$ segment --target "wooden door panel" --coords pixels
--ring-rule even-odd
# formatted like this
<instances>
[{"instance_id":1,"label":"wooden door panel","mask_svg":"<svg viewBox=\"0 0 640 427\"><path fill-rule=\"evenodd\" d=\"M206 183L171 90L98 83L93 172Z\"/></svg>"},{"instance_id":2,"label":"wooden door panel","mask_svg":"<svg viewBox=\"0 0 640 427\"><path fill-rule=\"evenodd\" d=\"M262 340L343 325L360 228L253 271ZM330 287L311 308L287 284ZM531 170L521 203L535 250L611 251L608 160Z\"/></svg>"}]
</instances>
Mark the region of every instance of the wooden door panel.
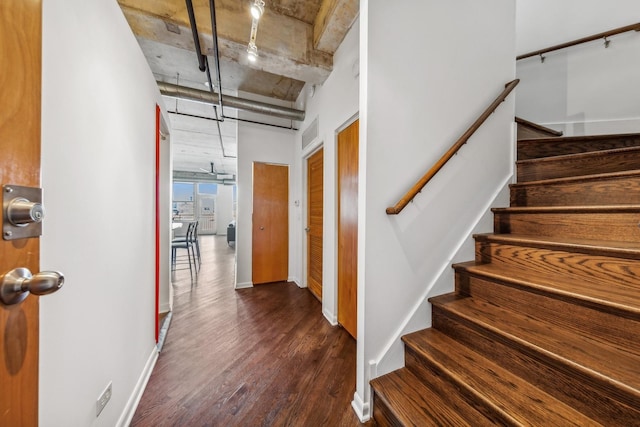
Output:
<instances>
[{"instance_id":1,"label":"wooden door panel","mask_svg":"<svg viewBox=\"0 0 640 427\"><path fill-rule=\"evenodd\" d=\"M0 97L2 104L0 111L0 183L40 187L41 41L41 1L1 0L0 6ZM9 306L0 303L0 426L36 426L38 422L38 391L39 305L38 297L31 295L21 303ZM35 273L39 271L39 238L9 241L0 240L0 276L17 267L25 267Z\"/></svg>"},{"instance_id":2,"label":"wooden door panel","mask_svg":"<svg viewBox=\"0 0 640 427\"><path fill-rule=\"evenodd\" d=\"M359 120L355 122L338 134L338 321L353 337L357 339L357 244L358 222L358 162Z\"/></svg>"},{"instance_id":3,"label":"wooden door panel","mask_svg":"<svg viewBox=\"0 0 640 427\"><path fill-rule=\"evenodd\" d=\"M307 196L308 204L307 225L308 229L307 236L307 282L309 290L319 299L322 300L322 283L323 253L323 148L310 157L307 164L308 168L307 179Z\"/></svg>"},{"instance_id":4,"label":"wooden door panel","mask_svg":"<svg viewBox=\"0 0 640 427\"><path fill-rule=\"evenodd\" d=\"M252 266L252 278L253 284L267 283L288 280L288 179L289 173L288 166L270 164L254 162L253 183Z\"/></svg>"}]
</instances>

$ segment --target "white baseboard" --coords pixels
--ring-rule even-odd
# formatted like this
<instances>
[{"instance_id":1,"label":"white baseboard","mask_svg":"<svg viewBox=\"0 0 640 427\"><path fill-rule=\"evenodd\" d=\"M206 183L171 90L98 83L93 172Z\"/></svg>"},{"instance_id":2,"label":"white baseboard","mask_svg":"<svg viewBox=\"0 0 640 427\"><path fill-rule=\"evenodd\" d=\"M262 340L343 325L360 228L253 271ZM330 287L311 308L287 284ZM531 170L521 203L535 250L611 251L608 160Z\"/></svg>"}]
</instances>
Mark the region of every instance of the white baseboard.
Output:
<instances>
[{"instance_id":1,"label":"white baseboard","mask_svg":"<svg viewBox=\"0 0 640 427\"><path fill-rule=\"evenodd\" d=\"M147 361L135 387L118 421L116 426L121 427L125 427L129 426L145 389L151 374L158 358L158 351L156 346L154 345L150 355Z\"/></svg>"},{"instance_id":2,"label":"white baseboard","mask_svg":"<svg viewBox=\"0 0 640 427\"><path fill-rule=\"evenodd\" d=\"M159 312L162 313L170 312L171 310L171 305L169 302L165 302L167 303L160 304L159 308Z\"/></svg>"},{"instance_id":3,"label":"white baseboard","mask_svg":"<svg viewBox=\"0 0 640 427\"><path fill-rule=\"evenodd\" d=\"M337 326L338 324L337 316L333 313L329 312L326 308L323 308L323 314L324 316L332 326Z\"/></svg>"},{"instance_id":4,"label":"white baseboard","mask_svg":"<svg viewBox=\"0 0 640 427\"><path fill-rule=\"evenodd\" d=\"M355 392L354 397L351 403L351 405L354 410L360 421L360 422L364 423L370 420L371 416L371 408L369 403L364 403L363 399L359 396L357 392Z\"/></svg>"},{"instance_id":5,"label":"white baseboard","mask_svg":"<svg viewBox=\"0 0 640 427\"><path fill-rule=\"evenodd\" d=\"M235 288L236 289L240 289L251 288L253 287L253 283L251 282L243 282L241 283L236 283Z\"/></svg>"},{"instance_id":6,"label":"white baseboard","mask_svg":"<svg viewBox=\"0 0 640 427\"><path fill-rule=\"evenodd\" d=\"M297 277L291 276L289 277L288 278L288 282L290 282L294 283L300 288L306 288L306 285L302 285L300 280Z\"/></svg>"}]
</instances>

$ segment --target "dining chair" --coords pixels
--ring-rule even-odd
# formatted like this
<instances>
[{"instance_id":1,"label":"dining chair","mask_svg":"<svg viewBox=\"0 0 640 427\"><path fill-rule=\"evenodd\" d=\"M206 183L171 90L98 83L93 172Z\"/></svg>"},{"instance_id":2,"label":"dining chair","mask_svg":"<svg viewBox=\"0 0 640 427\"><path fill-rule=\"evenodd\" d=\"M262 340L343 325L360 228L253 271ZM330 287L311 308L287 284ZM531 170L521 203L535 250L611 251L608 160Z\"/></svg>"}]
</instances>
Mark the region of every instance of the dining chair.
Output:
<instances>
[{"instance_id":1,"label":"dining chair","mask_svg":"<svg viewBox=\"0 0 640 427\"><path fill-rule=\"evenodd\" d=\"M193 237L196 227L196 222L190 222L187 227L187 231L184 237L176 238L172 240L172 265L174 272L178 264L177 255L177 249L185 249L191 277L193 280L193 271L195 271L197 275L199 268L195 250L194 237Z\"/></svg>"}]
</instances>

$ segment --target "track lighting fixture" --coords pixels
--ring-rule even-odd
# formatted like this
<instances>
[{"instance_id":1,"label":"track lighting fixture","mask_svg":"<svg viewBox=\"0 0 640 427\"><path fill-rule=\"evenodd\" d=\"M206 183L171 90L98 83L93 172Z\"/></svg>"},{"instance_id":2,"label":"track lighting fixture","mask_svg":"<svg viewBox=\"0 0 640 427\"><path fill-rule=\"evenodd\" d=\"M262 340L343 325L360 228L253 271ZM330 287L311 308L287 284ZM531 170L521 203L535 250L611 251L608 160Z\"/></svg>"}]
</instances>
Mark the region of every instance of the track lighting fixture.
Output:
<instances>
[{"instance_id":1,"label":"track lighting fixture","mask_svg":"<svg viewBox=\"0 0 640 427\"><path fill-rule=\"evenodd\" d=\"M258 51L256 43L258 24L258 19L254 17L252 20L252 24L251 28L250 37L247 50L248 60L255 63L258 58ZM260 0L255 0L254 6L258 4L261 8L262 11L264 6L264 1Z\"/></svg>"},{"instance_id":2,"label":"track lighting fixture","mask_svg":"<svg viewBox=\"0 0 640 427\"><path fill-rule=\"evenodd\" d=\"M255 0L250 10L251 10L251 14L254 19L259 20L262 15L264 11L265 2L262 0Z\"/></svg>"},{"instance_id":3,"label":"track lighting fixture","mask_svg":"<svg viewBox=\"0 0 640 427\"><path fill-rule=\"evenodd\" d=\"M258 56L258 52L257 47L254 43L250 42L248 46L247 53L247 54L249 61L254 62L257 60Z\"/></svg>"}]
</instances>

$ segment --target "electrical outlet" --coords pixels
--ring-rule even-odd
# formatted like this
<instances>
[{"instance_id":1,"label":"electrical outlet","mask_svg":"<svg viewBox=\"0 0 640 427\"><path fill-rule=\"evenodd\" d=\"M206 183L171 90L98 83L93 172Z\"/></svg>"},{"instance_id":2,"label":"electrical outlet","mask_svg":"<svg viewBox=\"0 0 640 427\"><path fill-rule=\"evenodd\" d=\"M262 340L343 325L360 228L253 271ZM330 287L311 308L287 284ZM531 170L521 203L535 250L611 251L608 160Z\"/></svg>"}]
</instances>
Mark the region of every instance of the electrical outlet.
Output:
<instances>
[{"instance_id":1,"label":"electrical outlet","mask_svg":"<svg viewBox=\"0 0 640 427\"><path fill-rule=\"evenodd\" d=\"M106 405L109 401L112 395L112 382L109 382L109 383L103 392L101 393L96 402L96 417L99 416L102 411Z\"/></svg>"}]
</instances>

